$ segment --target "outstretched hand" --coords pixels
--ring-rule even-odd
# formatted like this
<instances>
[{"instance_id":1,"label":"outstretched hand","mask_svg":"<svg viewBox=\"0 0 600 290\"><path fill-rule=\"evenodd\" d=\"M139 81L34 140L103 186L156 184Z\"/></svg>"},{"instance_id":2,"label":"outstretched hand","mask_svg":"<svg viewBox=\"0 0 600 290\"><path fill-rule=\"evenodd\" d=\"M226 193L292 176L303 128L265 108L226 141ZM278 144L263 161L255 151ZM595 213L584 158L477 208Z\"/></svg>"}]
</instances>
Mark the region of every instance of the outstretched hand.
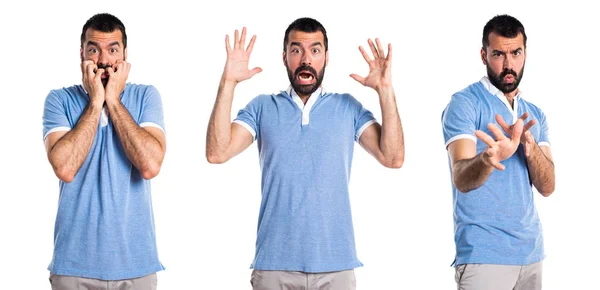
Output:
<instances>
[{"instance_id":1,"label":"outstretched hand","mask_svg":"<svg viewBox=\"0 0 600 290\"><path fill-rule=\"evenodd\" d=\"M378 38L376 39L377 47L370 38L368 41L369 45L374 58L372 60L362 46L358 46L360 51L369 66L369 73L366 77L362 77L356 74L349 75L358 82L365 86L370 87L378 91L386 87L391 87L392 84L391 79L391 71L392 49L391 44L388 44L388 53L386 57L383 46Z\"/></svg>"},{"instance_id":2,"label":"outstretched hand","mask_svg":"<svg viewBox=\"0 0 600 290\"><path fill-rule=\"evenodd\" d=\"M256 39L256 35L253 36L250 41L247 48L245 47L246 35L246 29L244 26L240 38L238 30L235 30L233 45L233 48L231 47L228 34L225 39L225 43L227 52L227 58L223 74L223 80L228 81L232 81L236 83L246 80L258 73L262 71L262 69L258 67L252 69L248 69L249 59Z\"/></svg>"},{"instance_id":3,"label":"outstretched hand","mask_svg":"<svg viewBox=\"0 0 600 290\"><path fill-rule=\"evenodd\" d=\"M531 150L531 147L535 142L533 135L529 130L532 126L536 124L536 121L533 119L523 125L523 132L521 135L520 143L524 146L525 154L528 158ZM514 125L510 126L506 123L500 115L496 115L496 120L498 124L499 124L506 134L512 135ZM525 112L520 118L524 123L528 117L528 112Z\"/></svg>"},{"instance_id":4,"label":"outstretched hand","mask_svg":"<svg viewBox=\"0 0 600 290\"><path fill-rule=\"evenodd\" d=\"M496 139L493 138L484 132L479 130L475 131L475 135L489 146L482 153L483 161L499 170L504 170L505 166L499 162L501 162L509 158L515 153L518 148L523 130L523 119L518 119L516 123L512 127L512 134L509 139L495 124L489 124L488 129L492 132Z\"/></svg>"}]
</instances>

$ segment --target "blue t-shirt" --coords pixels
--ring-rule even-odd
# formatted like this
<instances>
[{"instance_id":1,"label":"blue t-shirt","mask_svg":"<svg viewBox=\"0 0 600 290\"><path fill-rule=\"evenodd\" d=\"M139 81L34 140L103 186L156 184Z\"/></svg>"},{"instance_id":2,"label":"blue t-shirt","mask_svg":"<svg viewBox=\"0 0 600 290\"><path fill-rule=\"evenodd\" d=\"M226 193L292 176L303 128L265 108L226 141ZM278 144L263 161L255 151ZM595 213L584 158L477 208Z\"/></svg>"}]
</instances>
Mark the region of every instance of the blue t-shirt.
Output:
<instances>
[{"instance_id":1,"label":"blue t-shirt","mask_svg":"<svg viewBox=\"0 0 600 290\"><path fill-rule=\"evenodd\" d=\"M262 197L259 215L255 258L251 267L258 270L273 270L314 272L327 272L351 269L362 266L356 254L348 188L354 145L364 130L375 121L372 113L367 110L351 95L326 93L320 89L311 95L305 107L292 89L277 94L261 95L252 100L244 109L240 110L235 122L247 128L256 138L259 152L260 166L262 173Z\"/></svg>"},{"instance_id":2,"label":"blue t-shirt","mask_svg":"<svg viewBox=\"0 0 600 290\"><path fill-rule=\"evenodd\" d=\"M165 269L159 261L156 247L154 221L150 189L150 181L143 179L140 173L127 158L112 122L107 114L107 109L103 111L93 143L86 159L71 183L59 182L60 191L58 209L55 225L53 258L48 268L52 274L111 280L128 279L147 275ZM75 127L79 119L89 102L89 97L81 85L56 90L52 90L46 98L43 116L43 133L45 138L53 131L67 131ZM153 86L127 84L121 96L121 102L129 112L135 122L141 126L151 126L164 129L162 106L159 93Z\"/></svg>"},{"instance_id":3,"label":"blue t-shirt","mask_svg":"<svg viewBox=\"0 0 600 290\"><path fill-rule=\"evenodd\" d=\"M540 261L544 258L542 228L534 203L534 198L523 147L521 144L514 155L502 162L506 170L494 170L482 186L467 193L460 193L452 183L456 253L455 265L474 263L489 264L524 265ZM475 137L475 130L481 130L491 136L495 136L487 129L489 123L496 124L495 114L500 114L507 123L512 124L526 111L530 114L526 122L534 118L537 122L530 130L539 146L549 146L548 127L545 116L539 108L523 99L519 94L514 101L514 111L510 106L504 96L497 88L493 87L486 77L480 81L453 95L449 104L442 114L443 134L447 146L455 140L466 138L476 141L477 155L486 149L488 145Z\"/></svg>"}]
</instances>

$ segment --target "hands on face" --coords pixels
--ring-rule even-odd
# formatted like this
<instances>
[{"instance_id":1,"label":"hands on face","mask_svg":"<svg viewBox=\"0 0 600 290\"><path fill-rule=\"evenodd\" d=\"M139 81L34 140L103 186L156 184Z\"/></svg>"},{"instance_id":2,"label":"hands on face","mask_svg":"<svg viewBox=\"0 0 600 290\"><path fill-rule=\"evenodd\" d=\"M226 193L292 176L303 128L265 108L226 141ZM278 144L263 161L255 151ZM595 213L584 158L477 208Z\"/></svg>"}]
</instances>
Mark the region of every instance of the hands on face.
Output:
<instances>
[{"instance_id":1,"label":"hands on face","mask_svg":"<svg viewBox=\"0 0 600 290\"><path fill-rule=\"evenodd\" d=\"M99 68L98 65L91 60L85 60L81 62L82 80L83 86L90 98L90 102L96 103L100 105L104 104L105 101L111 102L120 100L120 93L124 90L130 69L131 65L127 61L122 61L110 66L103 68ZM103 82L102 76L108 74L108 80Z\"/></svg>"}]
</instances>

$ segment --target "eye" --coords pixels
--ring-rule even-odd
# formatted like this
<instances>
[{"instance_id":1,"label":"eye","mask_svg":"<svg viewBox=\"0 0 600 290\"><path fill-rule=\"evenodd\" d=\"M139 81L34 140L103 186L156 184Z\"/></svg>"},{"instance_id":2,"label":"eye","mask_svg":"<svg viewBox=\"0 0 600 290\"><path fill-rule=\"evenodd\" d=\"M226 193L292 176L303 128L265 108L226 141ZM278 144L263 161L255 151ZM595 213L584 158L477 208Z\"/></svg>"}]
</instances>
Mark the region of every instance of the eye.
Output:
<instances>
[{"instance_id":1,"label":"eye","mask_svg":"<svg viewBox=\"0 0 600 290\"><path fill-rule=\"evenodd\" d=\"M88 50L89 55L90 54L94 54L98 52L98 50L94 47L90 48Z\"/></svg>"},{"instance_id":2,"label":"eye","mask_svg":"<svg viewBox=\"0 0 600 290\"><path fill-rule=\"evenodd\" d=\"M515 56L521 55L522 51L520 50L516 50L518 51L514 51L513 54Z\"/></svg>"},{"instance_id":3,"label":"eye","mask_svg":"<svg viewBox=\"0 0 600 290\"><path fill-rule=\"evenodd\" d=\"M110 48L109 51L111 54L117 53L118 51L118 49L116 48Z\"/></svg>"},{"instance_id":4,"label":"eye","mask_svg":"<svg viewBox=\"0 0 600 290\"><path fill-rule=\"evenodd\" d=\"M300 52L298 48L292 48L291 51L293 53L299 53Z\"/></svg>"},{"instance_id":5,"label":"eye","mask_svg":"<svg viewBox=\"0 0 600 290\"><path fill-rule=\"evenodd\" d=\"M318 48L313 48L312 51L313 54L316 54L320 52L320 49Z\"/></svg>"}]
</instances>

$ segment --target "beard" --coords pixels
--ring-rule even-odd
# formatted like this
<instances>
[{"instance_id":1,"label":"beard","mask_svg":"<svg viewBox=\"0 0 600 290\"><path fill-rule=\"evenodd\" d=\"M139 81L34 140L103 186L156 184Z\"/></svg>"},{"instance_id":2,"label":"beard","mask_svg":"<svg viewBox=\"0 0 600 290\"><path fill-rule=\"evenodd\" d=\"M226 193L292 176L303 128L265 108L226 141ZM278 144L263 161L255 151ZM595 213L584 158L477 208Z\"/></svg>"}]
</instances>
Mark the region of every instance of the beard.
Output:
<instances>
[{"instance_id":1,"label":"beard","mask_svg":"<svg viewBox=\"0 0 600 290\"><path fill-rule=\"evenodd\" d=\"M512 92L517 89L519 85L523 75L524 69L525 64L518 74L514 70L510 69L505 69L497 76L491 69L489 65L486 65L488 77L491 83L497 88L504 93L508 93ZM511 83L504 83L504 77L510 74L514 77L514 81Z\"/></svg>"},{"instance_id":2,"label":"beard","mask_svg":"<svg viewBox=\"0 0 600 290\"><path fill-rule=\"evenodd\" d=\"M293 88L296 92L298 94L306 95L310 95L316 91L320 86L322 82L324 76L325 70L325 65L319 73L312 67L307 65L303 65L299 67L292 73L286 62L286 68L290 82ZM301 71L307 71L311 72L315 79L315 83L308 85L301 85L297 83L298 77Z\"/></svg>"}]
</instances>

